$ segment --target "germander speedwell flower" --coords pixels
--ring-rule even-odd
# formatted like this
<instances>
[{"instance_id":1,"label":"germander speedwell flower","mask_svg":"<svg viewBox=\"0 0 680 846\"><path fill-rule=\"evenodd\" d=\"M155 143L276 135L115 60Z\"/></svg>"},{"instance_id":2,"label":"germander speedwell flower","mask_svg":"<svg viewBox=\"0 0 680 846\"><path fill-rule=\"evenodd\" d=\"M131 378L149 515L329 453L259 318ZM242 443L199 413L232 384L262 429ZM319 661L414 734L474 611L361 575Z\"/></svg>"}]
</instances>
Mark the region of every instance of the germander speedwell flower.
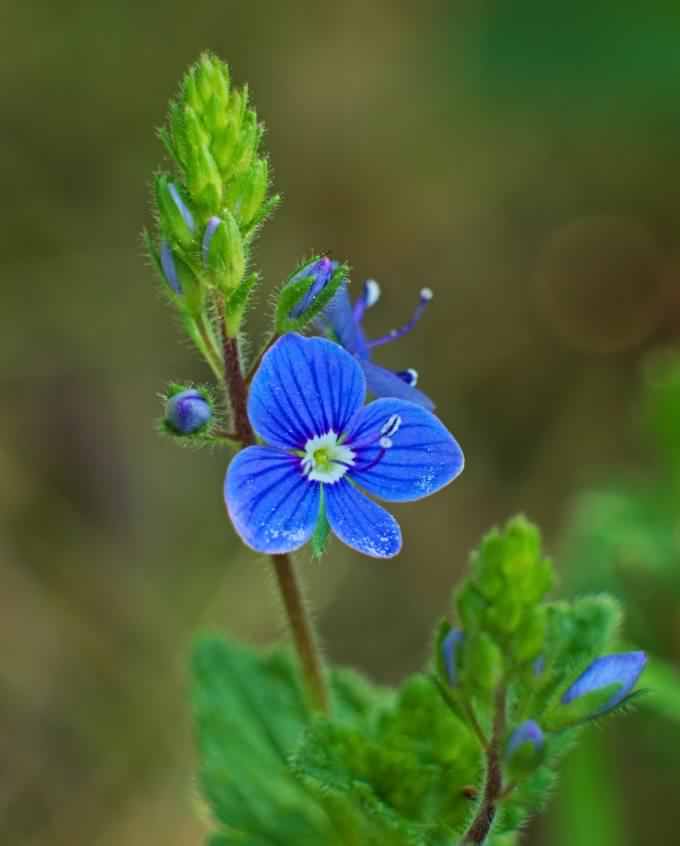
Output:
<instances>
[{"instance_id":1,"label":"germander speedwell flower","mask_svg":"<svg viewBox=\"0 0 680 846\"><path fill-rule=\"evenodd\" d=\"M418 304L410 320L400 328L392 330L382 337L370 340L366 338L362 325L365 312L379 300L380 288L376 280L366 280L361 294L352 306L347 288L344 284L326 308L318 322L321 329L330 332L335 340L356 357L364 373L368 388L376 397L395 397L414 402L430 410L434 409L434 404L427 395L415 387L418 377L417 371L411 368L396 372L375 364L371 359L373 349L396 340L411 331L422 315L433 296L429 287L421 290Z\"/></svg>"},{"instance_id":2,"label":"germander speedwell flower","mask_svg":"<svg viewBox=\"0 0 680 846\"><path fill-rule=\"evenodd\" d=\"M463 454L455 439L435 416L417 404L398 399L379 399L363 407L367 382L357 360L337 344L322 338L305 338L292 332L279 339L264 356L251 386L247 409L252 426L266 445L251 446L238 453L229 466L225 482L225 503L237 532L248 546L263 553L278 554L301 548L311 537L319 519L327 519L331 530L347 545L371 557L388 558L398 554L402 543L400 527L394 517L366 496L366 492L387 501L413 501L432 494L453 480L463 469Z\"/></svg>"}]
</instances>

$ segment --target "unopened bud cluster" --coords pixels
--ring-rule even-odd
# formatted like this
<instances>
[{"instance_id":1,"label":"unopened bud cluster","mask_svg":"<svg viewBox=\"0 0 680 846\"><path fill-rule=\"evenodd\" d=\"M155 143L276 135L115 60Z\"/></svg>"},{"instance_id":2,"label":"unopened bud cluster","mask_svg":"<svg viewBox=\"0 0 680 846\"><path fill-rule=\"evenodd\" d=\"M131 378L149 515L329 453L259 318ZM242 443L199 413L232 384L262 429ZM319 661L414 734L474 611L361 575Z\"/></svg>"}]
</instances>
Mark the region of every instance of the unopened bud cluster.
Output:
<instances>
[{"instance_id":1,"label":"unopened bud cluster","mask_svg":"<svg viewBox=\"0 0 680 846\"><path fill-rule=\"evenodd\" d=\"M489 533L471 559L471 573L457 593L456 608L460 624L454 628L444 621L437 636L435 661L438 683L447 702L460 718L490 732L493 721L498 722L498 690L504 691L500 723L503 727L503 757L509 783L519 782L544 765L553 738L581 724L614 711L629 700L647 661L643 652L613 653L596 656L608 647L619 617L618 607L609 597L588 597L573 603L543 601L554 580L551 562L541 554L539 531L523 518L515 518L502 530Z\"/></svg>"},{"instance_id":2,"label":"unopened bud cluster","mask_svg":"<svg viewBox=\"0 0 680 846\"><path fill-rule=\"evenodd\" d=\"M251 286L246 277L249 248L255 230L275 205L277 198L268 199L269 171L267 159L258 152L263 130L253 109L249 106L247 89L236 89L231 84L227 66L211 54L204 54L185 76L177 99L171 104L167 126L159 132L175 166L175 174L162 171L155 176L154 193L158 231L157 239L147 238L147 244L177 305L197 321L208 309L211 291L216 291L227 299L243 285ZM239 315L230 324L238 324Z\"/></svg>"}]
</instances>

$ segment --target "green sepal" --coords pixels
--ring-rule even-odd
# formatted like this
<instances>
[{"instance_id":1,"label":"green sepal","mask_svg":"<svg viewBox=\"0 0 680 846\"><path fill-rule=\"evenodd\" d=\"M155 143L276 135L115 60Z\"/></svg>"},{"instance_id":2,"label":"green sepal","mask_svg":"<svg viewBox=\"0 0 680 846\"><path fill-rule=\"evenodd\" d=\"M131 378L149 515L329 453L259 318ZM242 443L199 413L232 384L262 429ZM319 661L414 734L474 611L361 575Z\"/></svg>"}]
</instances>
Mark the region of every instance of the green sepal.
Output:
<instances>
[{"instance_id":1,"label":"green sepal","mask_svg":"<svg viewBox=\"0 0 680 846\"><path fill-rule=\"evenodd\" d=\"M574 727L585 722L604 716L600 711L622 687L619 683L614 683L580 696L568 704L558 702L546 711L540 721L547 731L558 731ZM625 699L617 707L626 703ZM615 708L611 711L607 710L606 714L611 713Z\"/></svg>"},{"instance_id":2,"label":"green sepal","mask_svg":"<svg viewBox=\"0 0 680 846\"><path fill-rule=\"evenodd\" d=\"M330 525L327 516L323 484L321 488L319 512L315 529L311 539L311 545L312 553L315 558L321 558L325 551L330 537Z\"/></svg>"},{"instance_id":3,"label":"green sepal","mask_svg":"<svg viewBox=\"0 0 680 846\"><path fill-rule=\"evenodd\" d=\"M490 700L492 691L497 687L503 673L503 657L495 641L486 632L476 632L470 633L466 631L460 650L460 683L463 690L469 695L485 700Z\"/></svg>"},{"instance_id":4,"label":"green sepal","mask_svg":"<svg viewBox=\"0 0 680 846\"><path fill-rule=\"evenodd\" d=\"M205 303L205 293L203 284L188 262L183 258L178 249L173 249L173 258L178 279L182 289L181 295L175 292L164 275L157 246L148 230L144 229L142 233L143 244L163 284L163 289L168 297L183 311L195 318L201 314Z\"/></svg>"},{"instance_id":5,"label":"green sepal","mask_svg":"<svg viewBox=\"0 0 680 846\"><path fill-rule=\"evenodd\" d=\"M250 168L230 183L226 191L225 200L227 206L233 209L242 231L248 230L258 214L265 199L269 184L268 161L263 158L257 158Z\"/></svg>"},{"instance_id":6,"label":"green sepal","mask_svg":"<svg viewBox=\"0 0 680 846\"><path fill-rule=\"evenodd\" d=\"M257 230L273 213L280 204L282 200L281 194L275 194L264 201L259 211L248 225L243 230L243 237L245 242L248 243L252 240Z\"/></svg>"},{"instance_id":7,"label":"green sepal","mask_svg":"<svg viewBox=\"0 0 680 846\"><path fill-rule=\"evenodd\" d=\"M178 299L182 302L188 313L196 318L202 314L205 303L205 287L202 281L194 271L189 263L176 249L174 251L174 260L177 277L182 289L182 293Z\"/></svg>"},{"instance_id":8,"label":"green sepal","mask_svg":"<svg viewBox=\"0 0 680 846\"><path fill-rule=\"evenodd\" d=\"M190 212L189 203L182 195L180 187L165 173L161 172L156 175L154 182L155 195L159 214L160 229L169 240L175 242L185 249L190 248L195 242L195 232L190 229L181 213L170 192L170 185L173 185Z\"/></svg>"},{"instance_id":9,"label":"green sepal","mask_svg":"<svg viewBox=\"0 0 680 846\"><path fill-rule=\"evenodd\" d=\"M223 292L232 293L241 283L245 272L246 262L244 244L238 224L231 213L226 208L222 214L220 221L212 233L205 258L205 263L212 280L216 287Z\"/></svg>"},{"instance_id":10,"label":"green sepal","mask_svg":"<svg viewBox=\"0 0 680 846\"><path fill-rule=\"evenodd\" d=\"M545 635L547 627L547 612L545 606L537 606L528 612L521 627L515 634L512 644L512 655L517 664L524 664L532 661L542 654L544 647Z\"/></svg>"},{"instance_id":11,"label":"green sepal","mask_svg":"<svg viewBox=\"0 0 680 846\"><path fill-rule=\"evenodd\" d=\"M511 783L518 783L523 781L543 764L546 758L546 750L545 741L538 747L530 741L526 741L515 748L511 754L506 758L505 770L507 780Z\"/></svg>"},{"instance_id":12,"label":"green sepal","mask_svg":"<svg viewBox=\"0 0 680 846\"><path fill-rule=\"evenodd\" d=\"M163 285L168 291L171 296L176 300L176 296L166 281L163 273L158 250L155 242L148 229L144 228L141 234L143 246L155 269L163 282Z\"/></svg>"},{"instance_id":13,"label":"green sepal","mask_svg":"<svg viewBox=\"0 0 680 846\"><path fill-rule=\"evenodd\" d=\"M435 629L433 639L433 665L436 677L442 681L445 686L449 685L448 671L444 657L443 643L448 635L452 630L452 626L446 618L442 618Z\"/></svg>"},{"instance_id":14,"label":"green sepal","mask_svg":"<svg viewBox=\"0 0 680 846\"><path fill-rule=\"evenodd\" d=\"M245 277L238 287L232 291L225 304L225 319L227 332L230 337L234 337L237 335L251 296L255 288L259 278L257 273L252 273Z\"/></svg>"},{"instance_id":15,"label":"green sepal","mask_svg":"<svg viewBox=\"0 0 680 846\"><path fill-rule=\"evenodd\" d=\"M483 616L488 606L488 602L478 589L473 581L467 580L457 592L455 603L458 616L465 631L474 631L478 629L483 620Z\"/></svg>"},{"instance_id":16,"label":"green sepal","mask_svg":"<svg viewBox=\"0 0 680 846\"><path fill-rule=\"evenodd\" d=\"M348 266L344 264L339 264L326 286L320 291L309 305L302 315L296 318L290 316L291 310L302 301L310 286L315 281L313 277L304 277L295 281L289 281L281 288L276 308L275 325L277 333L300 332L308 325L323 311L333 298L341 285L347 282L349 270ZM291 276L291 280L307 265L318 261L322 256L315 256L304 261Z\"/></svg>"}]
</instances>

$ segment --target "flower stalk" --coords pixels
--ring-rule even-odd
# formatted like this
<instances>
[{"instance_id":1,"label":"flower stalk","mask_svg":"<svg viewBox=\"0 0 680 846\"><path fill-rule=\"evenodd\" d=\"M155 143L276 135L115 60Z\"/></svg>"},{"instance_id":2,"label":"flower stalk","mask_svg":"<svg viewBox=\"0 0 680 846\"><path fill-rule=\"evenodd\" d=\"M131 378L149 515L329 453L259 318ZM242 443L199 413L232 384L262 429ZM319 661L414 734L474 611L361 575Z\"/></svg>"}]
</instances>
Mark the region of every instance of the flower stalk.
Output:
<instances>
[{"instance_id":1,"label":"flower stalk","mask_svg":"<svg viewBox=\"0 0 680 846\"><path fill-rule=\"evenodd\" d=\"M331 708L320 655L311 620L306 608L301 587L290 554L271 554L271 558L298 657L309 702L314 710L328 715ZM225 319L223 326L224 380L233 415L234 434L243 446L253 445L257 441L247 413L248 387L243 372L238 339L228 333Z\"/></svg>"},{"instance_id":2,"label":"flower stalk","mask_svg":"<svg viewBox=\"0 0 680 846\"><path fill-rule=\"evenodd\" d=\"M470 844L484 844L490 831L496 815L497 807L503 796L501 757L502 752L501 746L505 729L507 692L505 685L501 683L496 694L495 707L492 732L491 738L486 748L486 772L483 796L477 813L462 841L460 846L466 846Z\"/></svg>"}]
</instances>

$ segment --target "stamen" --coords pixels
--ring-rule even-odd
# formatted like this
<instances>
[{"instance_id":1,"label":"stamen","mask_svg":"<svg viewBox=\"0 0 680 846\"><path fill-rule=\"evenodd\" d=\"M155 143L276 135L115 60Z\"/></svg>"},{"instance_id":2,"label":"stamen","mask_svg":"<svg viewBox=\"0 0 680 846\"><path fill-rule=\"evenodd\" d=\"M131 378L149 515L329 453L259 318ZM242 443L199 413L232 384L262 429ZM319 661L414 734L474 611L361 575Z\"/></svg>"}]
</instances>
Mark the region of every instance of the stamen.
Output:
<instances>
[{"instance_id":1,"label":"stamen","mask_svg":"<svg viewBox=\"0 0 680 846\"><path fill-rule=\"evenodd\" d=\"M376 280L370 279L365 281L362 292L355 304L353 310L353 315L356 322L359 323L362 321L365 311L376 303L380 297L380 287Z\"/></svg>"},{"instance_id":2,"label":"stamen","mask_svg":"<svg viewBox=\"0 0 680 846\"><path fill-rule=\"evenodd\" d=\"M410 368L402 371L397 371L396 374L400 379L410 386L414 388L417 384L418 378L418 373L414 368Z\"/></svg>"},{"instance_id":3,"label":"stamen","mask_svg":"<svg viewBox=\"0 0 680 846\"><path fill-rule=\"evenodd\" d=\"M386 344L396 339L405 335L412 330L424 312L427 306L433 297L433 291L429 288L423 288L420 292L420 298L415 310L410 320L405 324L399 328L392 330L386 335L374 340L368 341L367 345L369 349L378 346Z\"/></svg>"},{"instance_id":4,"label":"stamen","mask_svg":"<svg viewBox=\"0 0 680 846\"><path fill-rule=\"evenodd\" d=\"M380 434L388 437L396 434L402 423L402 419L399 415L395 414L389 417L385 424L381 427Z\"/></svg>"},{"instance_id":5,"label":"stamen","mask_svg":"<svg viewBox=\"0 0 680 846\"><path fill-rule=\"evenodd\" d=\"M365 442L358 444L352 444L353 449L358 452L358 450L369 448L377 444L380 448L379 452L372 460L365 464L354 464L353 469L358 472L363 472L373 467L381 461L387 450L393 446L393 442L392 438L398 431L402 423L402 419L399 415L395 414L390 416L380 429L378 433Z\"/></svg>"}]
</instances>

